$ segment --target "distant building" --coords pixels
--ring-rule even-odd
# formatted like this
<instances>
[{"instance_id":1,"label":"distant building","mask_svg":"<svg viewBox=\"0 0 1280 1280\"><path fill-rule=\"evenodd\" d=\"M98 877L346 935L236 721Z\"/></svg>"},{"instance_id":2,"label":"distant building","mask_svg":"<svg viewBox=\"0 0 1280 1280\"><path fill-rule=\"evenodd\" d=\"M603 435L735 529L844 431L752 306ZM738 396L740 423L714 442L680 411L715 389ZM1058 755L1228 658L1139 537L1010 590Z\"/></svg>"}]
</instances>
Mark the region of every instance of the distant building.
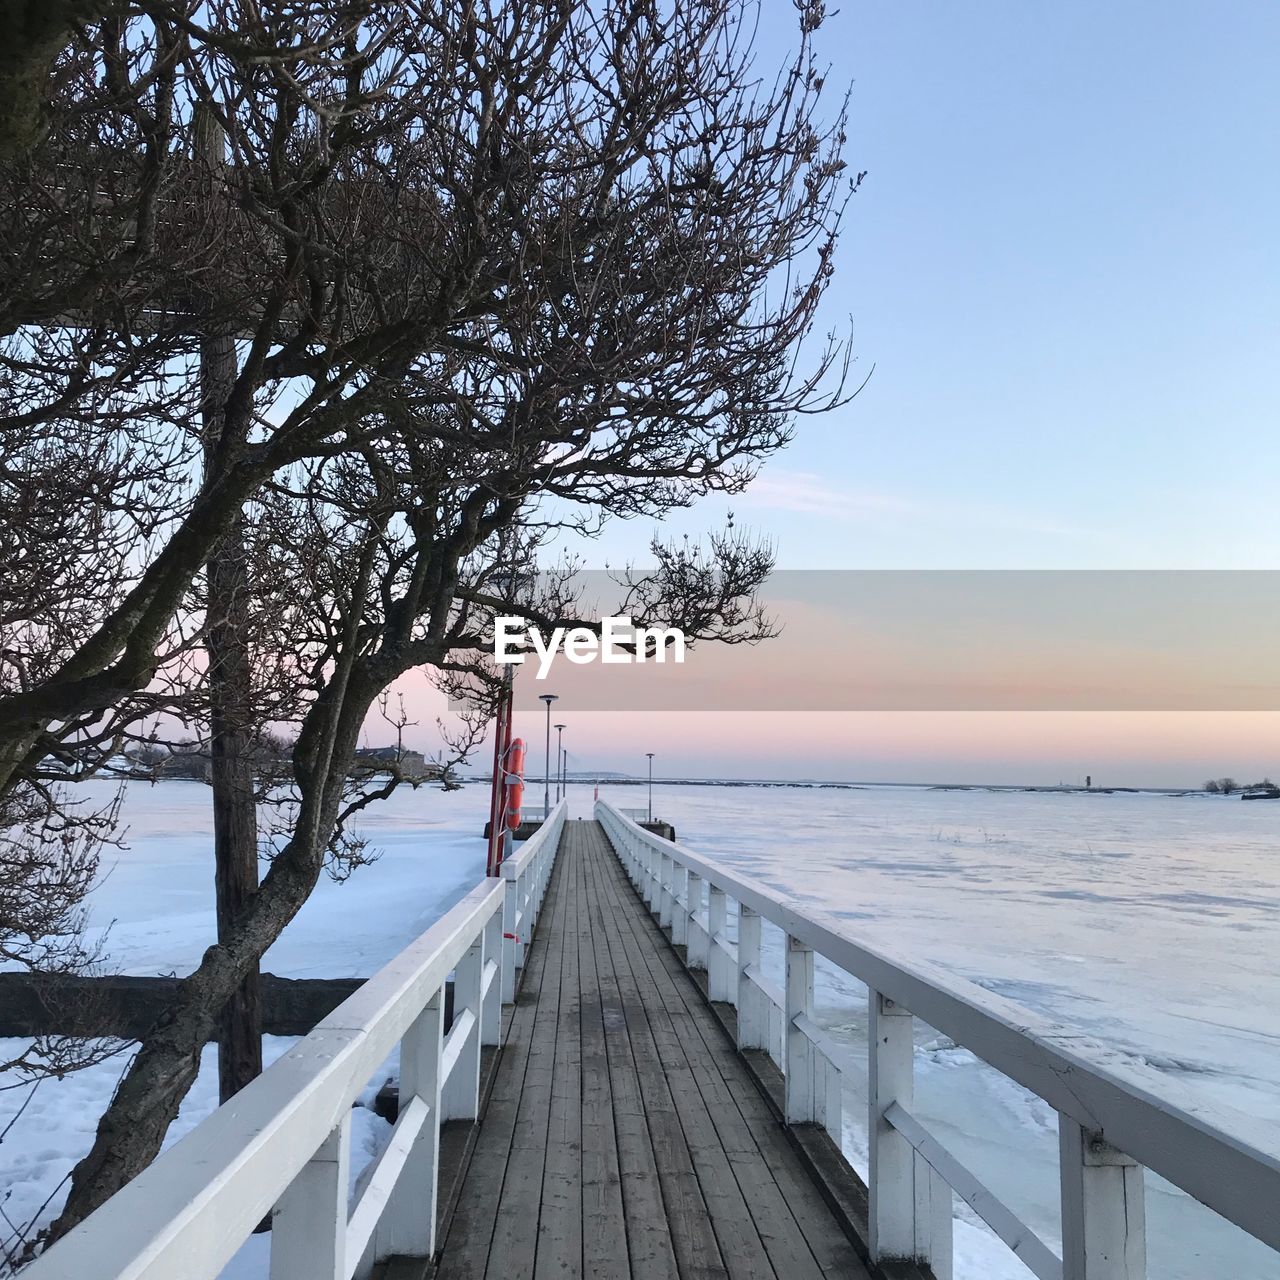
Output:
<instances>
[{"instance_id":1,"label":"distant building","mask_svg":"<svg viewBox=\"0 0 1280 1280\"><path fill-rule=\"evenodd\" d=\"M429 778L438 777L440 773L439 766L426 760L421 752L389 747L361 748L355 752L354 771L369 773L391 773L396 767L405 778Z\"/></svg>"},{"instance_id":2,"label":"distant building","mask_svg":"<svg viewBox=\"0 0 1280 1280\"><path fill-rule=\"evenodd\" d=\"M155 763L156 776L160 778L199 781L207 783L211 781L211 760L207 750L175 750Z\"/></svg>"}]
</instances>

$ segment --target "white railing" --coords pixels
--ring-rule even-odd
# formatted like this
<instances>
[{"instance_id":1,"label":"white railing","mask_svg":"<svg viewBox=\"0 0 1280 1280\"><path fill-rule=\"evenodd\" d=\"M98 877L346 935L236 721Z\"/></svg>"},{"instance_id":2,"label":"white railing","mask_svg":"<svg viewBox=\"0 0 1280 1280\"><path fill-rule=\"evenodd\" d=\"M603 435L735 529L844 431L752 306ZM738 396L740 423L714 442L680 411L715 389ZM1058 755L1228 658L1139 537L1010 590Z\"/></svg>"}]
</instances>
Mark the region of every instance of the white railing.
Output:
<instances>
[{"instance_id":1,"label":"white railing","mask_svg":"<svg viewBox=\"0 0 1280 1280\"><path fill-rule=\"evenodd\" d=\"M1143 1168L1149 1168L1274 1249L1280 1249L1280 1159L1214 1122L1202 1106L1157 1095L1101 1066L1106 1048L942 970L854 940L845 922L787 900L774 889L642 829L605 802L597 802L596 813L630 878L675 943L686 944L689 967L706 970L709 997L736 1005L739 1048L767 1049L785 1076L785 1118L792 1124L821 1124L840 1143L843 1051L814 1021L814 953L865 984L869 993L869 1243L873 1259L906 1258L928 1263L939 1280L951 1277L953 1193L962 1197L1039 1280L1141 1280L1146 1274ZM1058 1111L1063 1259L1049 1248L913 1115L913 1014L1044 1100ZM785 991L767 982L760 972L760 920L779 926L785 938ZM736 945L725 933L729 899L739 904Z\"/></svg>"},{"instance_id":2,"label":"white railing","mask_svg":"<svg viewBox=\"0 0 1280 1280\"><path fill-rule=\"evenodd\" d=\"M270 1280L364 1280L377 1262L394 1255L425 1258L434 1254L440 1124L446 1120L478 1117L481 1047L500 1043L502 1002L511 998L555 859L567 808L561 803L544 826L503 864L501 882L487 879L369 980L307 1036L24 1271L28 1280L213 1280L267 1214L271 1213ZM365 1175L357 1201L349 1207L349 1130L352 1105L399 1042L400 1048L399 1114L388 1144ZM452 1027L444 1032L444 990L450 971L455 976Z\"/></svg>"}]
</instances>

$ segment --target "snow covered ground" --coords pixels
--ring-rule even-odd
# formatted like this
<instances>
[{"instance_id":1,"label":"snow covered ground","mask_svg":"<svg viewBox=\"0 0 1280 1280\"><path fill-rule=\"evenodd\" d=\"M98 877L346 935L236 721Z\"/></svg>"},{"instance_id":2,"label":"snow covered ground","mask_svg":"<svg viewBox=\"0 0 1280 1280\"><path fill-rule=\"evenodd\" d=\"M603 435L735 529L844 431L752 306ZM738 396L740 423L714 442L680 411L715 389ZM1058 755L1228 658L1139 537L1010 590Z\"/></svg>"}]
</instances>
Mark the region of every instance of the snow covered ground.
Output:
<instances>
[{"instance_id":1,"label":"snow covered ground","mask_svg":"<svg viewBox=\"0 0 1280 1280\"><path fill-rule=\"evenodd\" d=\"M481 839L488 794L479 786L452 793L427 788L401 791L363 821L361 829L382 856L340 885L326 878L263 962L265 970L289 977L361 977L371 975L462 897L484 876L485 842ZM156 786L131 788L125 803L126 849L104 854L101 882L89 902L92 930L105 933L109 967L131 974L188 973L217 934L213 903L212 833L208 789L199 783L167 782ZM90 1147L96 1123L128 1061L128 1052L63 1080L0 1091L0 1133L24 1104L26 1108L0 1143L0 1238L8 1251L16 1235L27 1236L54 1217L65 1197L65 1176ZM217 1103L216 1050L206 1047L199 1077L168 1136L171 1144L211 1112ZM365 1107L353 1114L352 1178L379 1151L391 1128ZM250 1240L224 1273L225 1280L266 1280L268 1239L261 1235ZM269 1037L264 1056L270 1062L293 1042ZM389 1062L370 1084L366 1104L394 1064ZM83 788L89 801L111 794L104 785ZM19 1043L0 1041L2 1051Z\"/></svg>"},{"instance_id":2,"label":"snow covered ground","mask_svg":"<svg viewBox=\"0 0 1280 1280\"><path fill-rule=\"evenodd\" d=\"M1156 1088L1172 1083L1216 1110L1229 1109L1252 1139L1280 1153L1280 806L1198 796L1045 794L886 788L860 790L658 787L654 811L675 823L681 841L844 917L858 936L912 951L1106 1043L1113 1068L1134 1072ZM457 899L482 875L485 789L473 785L451 795L428 789L400 794L365 821L365 832L384 856L342 885L325 882L267 959L267 969L293 977L370 974ZM91 907L95 928L110 926L108 952L116 968L131 973L183 972L195 964L214 932L207 790L194 783L134 789L126 803L129 848L115 857ZM917 1107L971 1167L1048 1240L1057 1243L1056 1127L1051 1109L922 1027L918 1036ZM52 1216L64 1175L83 1151L124 1062L117 1060L63 1082L42 1084L0 1147L0 1207L14 1223ZM1166 1280L1226 1274L1236 1280L1280 1280L1280 1258L1203 1208L1148 1177L1151 1275ZM819 966L820 1018L861 1063L865 1055L865 995L855 982ZM967 1213L957 1229L957 1280L1023 1280L1030 1274ZM864 1079L848 1081L845 1142L853 1162L865 1168ZM208 1114L217 1098L211 1052L170 1140ZM367 1111L357 1114L353 1167L375 1151L387 1128ZM226 1274L236 1280L265 1277L266 1239L254 1238ZM624 807L644 804L643 787L604 786L601 793ZM0 1131L25 1100L27 1089L0 1091ZM570 798L575 816L590 814L591 786L573 785ZM769 964L782 964L775 936Z\"/></svg>"}]
</instances>

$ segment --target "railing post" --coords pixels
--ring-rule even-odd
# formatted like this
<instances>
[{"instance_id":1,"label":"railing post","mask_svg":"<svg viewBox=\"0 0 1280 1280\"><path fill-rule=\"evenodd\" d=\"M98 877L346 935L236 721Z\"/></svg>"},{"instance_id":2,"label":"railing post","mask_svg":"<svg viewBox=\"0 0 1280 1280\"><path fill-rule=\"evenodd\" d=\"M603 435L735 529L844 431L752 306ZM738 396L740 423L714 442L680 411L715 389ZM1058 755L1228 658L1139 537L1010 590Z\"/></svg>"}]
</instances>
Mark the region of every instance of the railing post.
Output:
<instances>
[{"instance_id":1,"label":"railing post","mask_svg":"<svg viewBox=\"0 0 1280 1280\"><path fill-rule=\"evenodd\" d=\"M664 852L660 854L659 869L659 877L658 921L661 928L666 928L672 924L673 914L673 861L669 854Z\"/></svg>"},{"instance_id":2,"label":"railing post","mask_svg":"<svg viewBox=\"0 0 1280 1280\"><path fill-rule=\"evenodd\" d=\"M720 1002L731 1002L735 997L735 980L730 960L718 939L723 939L727 929L727 894L708 881L708 924L709 946L708 971L708 992L710 1000Z\"/></svg>"},{"instance_id":3,"label":"railing post","mask_svg":"<svg viewBox=\"0 0 1280 1280\"><path fill-rule=\"evenodd\" d=\"M509 862L504 862L502 868L504 880L504 891L502 921L501 980L502 1004L514 1002L516 988L517 950L516 937L518 905L518 881Z\"/></svg>"},{"instance_id":4,"label":"railing post","mask_svg":"<svg viewBox=\"0 0 1280 1280\"><path fill-rule=\"evenodd\" d=\"M747 976L748 967L759 965L761 952L761 922L758 914L739 900L737 956L737 1024L739 1049L768 1049L768 1010L762 1009L763 999L751 978Z\"/></svg>"},{"instance_id":5,"label":"railing post","mask_svg":"<svg viewBox=\"0 0 1280 1280\"><path fill-rule=\"evenodd\" d=\"M814 1003L814 959L812 949L796 938L786 935L786 965L784 1027L785 1119L790 1124L813 1123L818 1120L817 1053L807 1035L794 1024L797 1017L812 1018Z\"/></svg>"},{"instance_id":6,"label":"railing post","mask_svg":"<svg viewBox=\"0 0 1280 1280\"><path fill-rule=\"evenodd\" d=\"M1145 1207L1142 1166L1106 1142L1100 1133L1089 1131L1066 1115L1059 1114L1059 1126L1063 1255L1063 1280L1146 1280Z\"/></svg>"},{"instance_id":7,"label":"railing post","mask_svg":"<svg viewBox=\"0 0 1280 1280\"><path fill-rule=\"evenodd\" d=\"M481 996L485 953L483 929L477 939L455 966L454 983L453 1025L458 1026L462 1014L469 1011L475 1020L465 1034L464 1042L448 1079L441 1084L441 1121L453 1119L477 1119L479 1111L481 1022Z\"/></svg>"},{"instance_id":8,"label":"railing post","mask_svg":"<svg viewBox=\"0 0 1280 1280\"><path fill-rule=\"evenodd\" d=\"M843 1072L822 1053L817 1064L815 1089L819 1092L820 1119L828 1134L837 1145L841 1147L843 1140Z\"/></svg>"},{"instance_id":9,"label":"railing post","mask_svg":"<svg viewBox=\"0 0 1280 1280\"><path fill-rule=\"evenodd\" d=\"M411 1097L419 1097L430 1108L375 1228L375 1263L394 1255L426 1259L434 1254L441 1110L441 1058L443 1038L444 987L439 988L401 1040L400 1101L402 1109ZM344 1196L343 1219L346 1213Z\"/></svg>"},{"instance_id":10,"label":"railing post","mask_svg":"<svg viewBox=\"0 0 1280 1280\"><path fill-rule=\"evenodd\" d=\"M914 1150L908 1141L885 1119L885 1112L894 1102L909 1112L913 1099L913 1015L876 991L869 990L869 1213L870 1250L873 1261L894 1258L912 1259L928 1264L937 1280L950 1280L952 1272L952 1195L950 1187Z\"/></svg>"},{"instance_id":11,"label":"railing post","mask_svg":"<svg viewBox=\"0 0 1280 1280\"><path fill-rule=\"evenodd\" d=\"M701 913L703 898L703 881L700 875L690 870L687 873L686 884L687 942L687 963L690 969L706 970L708 966L708 957L707 934L701 921L696 917Z\"/></svg>"},{"instance_id":12,"label":"railing post","mask_svg":"<svg viewBox=\"0 0 1280 1280\"><path fill-rule=\"evenodd\" d=\"M535 930L542 899L544 860L546 853L545 841L538 849L528 865L526 873L526 891L527 897L525 933L531 937Z\"/></svg>"},{"instance_id":13,"label":"railing post","mask_svg":"<svg viewBox=\"0 0 1280 1280\"><path fill-rule=\"evenodd\" d=\"M687 945L689 933L688 872L684 866L673 862L673 899L672 922L672 942L676 945Z\"/></svg>"},{"instance_id":14,"label":"railing post","mask_svg":"<svg viewBox=\"0 0 1280 1280\"><path fill-rule=\"evenodd\" d=\"M491 960L499 969L482 1000L481 1025L481 1045L486 1046L497 1046L501 1039L502 999L503 912L500 907L494 913L485 928L485 944L484 951L486 968Z\"/></svg>"},{"instance_id":15,"label":"railing post","mask_svg":"<svg viewBox=\"0 0 1280 1280\"><path fill-rule=\"evenodd\" d=\"M345 1114L273 1208L269 1272L271 1280L346 1280L346 1253L350 1112Z\"/></svg>"},{"instance_id":16,"label":"railing post","mask_svg":"<svg viewBox=\"0 0 1280 1280\"><path fill-rule=\"evenodd\" d=\"M642 897L646 906L652 911L656 900L656 878L654 870L654 863L658 855L656 851L644 845L640 852L642 863L642 874L643 882Z\"/></svg>"},{"instance_id":17,"label":"railing post","mask_svg":"<svg viewBox=\"0 0 1280 1280\"><path fill-rule=\"evenodd\" d=\"M515 951L515 962L517 969L523 969L527 947L529 943L534 924L531 911L531 888L532 868L527 864L517 877L517 917Z\"/></svg>"}]
</instances>

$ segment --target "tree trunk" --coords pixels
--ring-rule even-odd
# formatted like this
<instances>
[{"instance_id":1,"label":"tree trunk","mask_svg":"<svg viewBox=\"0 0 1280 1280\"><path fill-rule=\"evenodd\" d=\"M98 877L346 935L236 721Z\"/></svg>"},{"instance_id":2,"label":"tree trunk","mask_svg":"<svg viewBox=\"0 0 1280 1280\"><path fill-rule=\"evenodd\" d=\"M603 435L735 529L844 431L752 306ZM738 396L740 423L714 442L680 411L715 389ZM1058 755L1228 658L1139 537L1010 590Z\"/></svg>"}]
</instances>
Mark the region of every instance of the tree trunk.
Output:
<instances>
[{"instance_id":1,"label":"tree trunk","mask_svg":"<svg viewBox=\"0 0 1280 1280\"><path fill-rule=\"evenodd\" d=\"M211 560L208 572L208 609L218 621L210 627L207 642L211 696L210 735L217 929L219 942L226 941L235 920L258 885L257 816L250 737L244 724L252 690L244 642L246 574L242 525L238 520L235 530ZM260 977L256 964L223 1009L219 1039L220 1101L225 1102L262 1071Z\"/></svg>"},{"instance_id":2,"label":"tree trunk","mask_svg":"<svg viewBox=\"0 0 1280 1280\"><path fill-rule=\"evenodd\" d=\"M252 703L252 681L246 642L248 623L248 584L244 519L239 516L210 559L207 572L207 647L210 694L210 743L213 798L217 939L225 942L236 919L258 884L257 815L249 726ZM260 979L256 964L222 1011L218 1053L220 1101L225 1102L262 1071ZM225 430L225 408L237 370L234 339L220 336L204 338L200 347L207 465L211 465Z\"/></svg>"},{"instance_id":3,"label":"tree trunk","mask_svg":"<svg viewBox=\"0 0 1280 1280\"><path fill-rule=\"evenodd\" d=\"M36 144L42 132L42 117L49 92L52 68L59 51L74 38L75 30L83 22L92 22L108 11L109 4L83 0L12 0L0 9L0 130L0 160L7 161L22 156Z\"/></svg>"},{"instance_id":4,"label":"tree trunk","mask_svg":"<svg viewBox=\"0 0 1280 1280\"><path fill-rule=\"evenodd\" d=\"M237 917L258 885L257 815L251 747L252 678L247 648L249 593L244 514L237 514L224 539L215 547L207 567L207 650L210 694L210 745L213 798L216 910L218 941L225 942ZM222 1010L218 1053L220 1101L224 1103L262 1071L260 974L256 964ZM202 411L206 472L219 468L241 442L233 438L226 411L237 373L235 340L227 335L208 335L201 339L200 360ZM197 145L213 179L225 165L225 141L220 126L206 110L198 118Z\"/></svg>"}]
</instances>

